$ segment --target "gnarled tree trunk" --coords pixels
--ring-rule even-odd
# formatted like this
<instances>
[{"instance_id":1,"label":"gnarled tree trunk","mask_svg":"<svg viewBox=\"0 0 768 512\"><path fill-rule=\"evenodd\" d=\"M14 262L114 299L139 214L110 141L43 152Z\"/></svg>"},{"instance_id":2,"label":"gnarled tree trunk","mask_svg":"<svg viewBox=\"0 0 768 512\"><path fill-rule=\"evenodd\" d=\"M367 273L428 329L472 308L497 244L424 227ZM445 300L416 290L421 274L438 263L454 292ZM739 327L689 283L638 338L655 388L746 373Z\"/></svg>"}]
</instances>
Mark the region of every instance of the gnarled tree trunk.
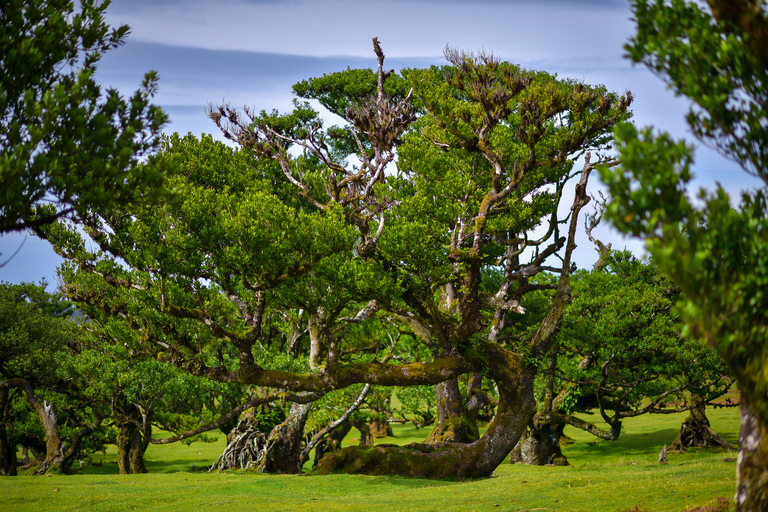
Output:
<instances>
[{"instance_id":1,"label":"gnarled tree trunk","mask_svg":"<svg viewBox=\"0 0 768 512\"><path fill-rule=\"evenodd\" d=\"M144 454L149 444L149 440L152 436L152 427L136 406L131 405L125 408L124 413L117 422L117 439L114 443L117 447L117 466L121 475L147 473L147 468L144 462Z\"/></svg>"},{"instance_id":2,"label":"gnarled tree trunk","mask_svg":"<svg viewBox=\"0 0 768 512\"><path fill-rule=\"evenodd\" d=\"M19 378L11 378L0 383L0 391L15 388L21 389L25 393L27 401L37 412L46 435L45 436L46 454L38 472L39 476L48 472L66 472L68 467L65 462L61 439L57 423L57 414L53 403L45 401L42 404L38 399L31 385L25 379Z\"/></svg>"},{"instance_id":3,"label":"gnarled tree trunk","mask_svg":"<svg viewBox=\"0 0 768 512\"><path fill-rule=\"evenodd\" d=\"M687 448L694 447L720 447L728 450L736 448L721 438L711 427L708 419L706 415L705 406L702 405L698 407L690 410L689 416L683 421L681 428L676 438L667 448L671 451L684 452Z\"/></svg>"},{"instance_id":4,"label":"gnarled tree trunk","mask_svg":"<svg viewBox=\"0 0 768 512\"><path fill-rule=\"evenodd\" d=\"M509 453L525 431L533 416L535 405L533 394L533 370L523 366L523 356L505 350L495 345L489 345L489 371L499 388L499 402L496 414L484 435L472 443L414 444L404 446L380 445L371 448L347 447L338 452L325 455L316 468L317 474L330 474L335 472L358 473L375 475L392 474L432 478L478 478L490 476Z\"/></svg>"},{"instance_id":5,"label":"gnarled tree trunk","mask_svg":"<svg viewBox=\"0 0 768 512\"><path fill-rule=\"evenodd\" d=\"M54 404L47 401L40 402L28 381L19 377L0 382L0 391L13 387L23 390L29 403L37 412L45 433L45 456L37 472L38 476L51 472L70 474L73 460L81 451L84 438L95 430L101 423L103 416L94 408L92 412L95 418L94 422L84 426L72 436L68 447L64 447L58 426L57 412ZM21 443L33 447L34 442L24 441Z\"/></svg>"},{"instance_id":6,"label":"gnarled tree trunk","mask_svg":"<svg viewBox=\"0 0 768 512\"><path fill-rule=\"evenodd\" d=\"M304 438L304 428L312 406L311 402L306 404L294 403L285 421L274 427L267 440L268 450L256 468L260 472L283 474L296 474L301 472L301 459L302 445Z\"/></svg>"},{"instance_id":7,"label":"gnarled tree trunk","mask_svg":"<svg viewBox=\"0 0 768 512\"><path fill-rule=\"evenodd\" d=\"M151 424L144 415L142 424L139 430L139 435L135 435L131 441L129 458L130 460L130 467L131 473L136 474L147 473L148 471L145 464L144 455L149 444L152 432Z\"/></svg>"},{"instance_id":8,"label":"gnarled tree trunk","mask_svg":"<svg viewBox=\"0 0 768 512\"><path fill-rule=\"evenodd\" d=\"M510 455L510 462L515 463L523 463L531 465L546 465L551 464L561 466L569 465L567 459L562 452L560 446L560 440L563 435L564 424L545 424L538 427L532 426L519 441Z\"/></svg>"},{"instance_id":9,"label":"gnarled tree trunk","mask_svg":"<svg viewBox=\"0 0 768 512\"><path fill-rule=\"evenodd\" d=\"M315 450L315 457L313 463L313 468L316 467L325 454L331 453L341 449L341 444L343 440L352 428L352 423L348 420L343 422L330 432L327 436L317 443Z\"/></svg>"},{"instance_id":10,"label":"gnarled tree trunk","mask_svg":"<svg viewBox=\"0 0 768 512\"><path fill-rule=\"evenodd\" d=\"M437 423L425 442L429 444L438 445L445 443L470 443L479 439L479 433L476 422L471 419L463 402L463 397L458 386L458 379L453 378L436 385L437 413Z\"/></svg>"},{"instance_id":11,"label":"gnarled tree trunk","mask_svg":"<svg viewBox=\"0 0 768 512\"><path fill-rule=\"evenodd\" d=\"M130 468L130 448L134 435L138 435L138 427L133 421L126 421L118 424L118 431L116 440L117 456L117 461L118 469L120 474L127 474L131 473Z\"/></svg>"},{"instance_id":12,"label":"gnarled tree trunk","mask_svg":"<svg viewBox=\"0 0 768 512\"><path fill-rule=\"evenodd\" d=\"M367 421L361 420L353 420L352 425L360 432L360 436L358 446L362 447L373 446L375 442L374 437L371 431L370 425Z\"/></svg>"},{"instance_id":13,"label":"gnarled tree trunk","mask_svg":"<svg viewBox=\"0 0 768 512\"><path fill-rule=\"evenodd\" d=\"M150 436L146 436L142 437L142 431L147 429L145 418L137 407L131 404L125 407L117 420L118 433L116 441L118 470L120 474L147 473L143 458Z\"/></svg>"}]
</instances>

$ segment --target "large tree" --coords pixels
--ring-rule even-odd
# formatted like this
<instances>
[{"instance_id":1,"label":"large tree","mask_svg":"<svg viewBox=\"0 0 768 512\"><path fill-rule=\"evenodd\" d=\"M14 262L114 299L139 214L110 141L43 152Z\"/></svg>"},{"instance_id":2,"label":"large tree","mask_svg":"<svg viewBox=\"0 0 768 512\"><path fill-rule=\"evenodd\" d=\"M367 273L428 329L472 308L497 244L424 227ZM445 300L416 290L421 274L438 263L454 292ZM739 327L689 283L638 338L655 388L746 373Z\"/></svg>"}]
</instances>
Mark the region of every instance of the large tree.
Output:
<instances>
[{"instance_id":1,"label":"large tree","mask_svg":"<svg viewBox=\"0 0 768 512\"><path fill-rule=\"evenodd\" d=\"M75 10L74 2L65 0L7 0L0 9L0 171L0 234L37 227L61 218L77 219L86 216L90 207L108 209L146 199L158 193L163 172L149 156L158 146L160 129L168 119L160 108L149 103L158 86L155 72L147 74L138 90L127 101L114 89L103 90L95 80L96 65L104 53L123 44L129 29L126 25L112 30L102 18L110 1L82 0L80 10Z\"/></svg>"},{"instance_id":2,"label":"large tree","mask_svg":"<svg viewBox=\"0 0 768 512\"><path fill-rule=\"evenodd\" d=\"M741 393L741 432L736 501L738 510L768 510L768 346L766 332L768 253L768 205L766 201L768 182L768 20L764 0L708 1L709 7L677 0L670 2L637 1L633 6L638 32L626 47L632 61L645 64L674 90L693 101L687 120L696 138L737 163L747 173L763 181L762 187L743 193L738 206L719 185L714 192L701 191L695 199L688 194L693 156L693 148L664 134L623 125L615 131L623 163L621 168L600 173L614 198L609 206L610 219L621 231L645 238L647 248L660 268L669 275L685 295L684 316L691 333L710 344L731 368Z\"/></svg>"},{"instance_id":3,"label":"large tree","mask_svg":"<svg viewBox=\"0 0 768 512\"><path fill-rule=\"evenodd\" d=\"M298 100L292 113L237 111L225 105L211 108L210 116L239 147L238 151L208 139L171 137L162 155L180 164L168 181L176 193L161 208L137 208L89 217L84 226L99 250L91 252L80 232L65 224L53 225L45 234L70 262L62 269L66 293L103 324L126 323L134 329L128 345L201 377L274 389L296 402L281 431L290 437L303 428L309 403L332 391L363 383L386 386L435 385L471 372L493 382L499 390L497 411L485 434L474 441L347 449L323 458L318 469L466 478L490 475L522 435L534 412L533 387L537 359L549 351L570 295L571 257L580 209L587 203L587 181L616 122L627 119L631 97L521 68L488 56L446 51L451 66L388 72L383 68L384 54L374 39L379 70L348 70L299 83L294 89L301 98L314 99L344 120L344 126L325 127L319 113ZM544 288L554 291L542 319L521 339L508 340L503 332L524 313L519 303L527 293ZM286 315L307 317L307 341L286 359L280 323ZM556 274L554 281L540 284L531 278L548 269ZM561 201L567 189L576 191L569 205ZM286 444L286 454L296 454L295 445Z\"/></svg>"}]
</instances>

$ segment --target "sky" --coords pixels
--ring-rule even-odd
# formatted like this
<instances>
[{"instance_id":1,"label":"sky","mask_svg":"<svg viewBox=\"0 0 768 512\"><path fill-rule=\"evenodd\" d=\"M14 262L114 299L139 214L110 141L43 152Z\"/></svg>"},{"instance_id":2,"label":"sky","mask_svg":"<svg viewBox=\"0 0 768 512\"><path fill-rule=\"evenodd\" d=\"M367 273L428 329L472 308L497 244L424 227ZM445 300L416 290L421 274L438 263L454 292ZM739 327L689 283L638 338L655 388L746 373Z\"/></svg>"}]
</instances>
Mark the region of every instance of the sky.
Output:
<instances>
[{"instance_id":1,"label":"sky","mask_svg":"<svg viewBox=\"0 0 768 512\"><path fill-rule=\"evenodd\" d=\"M145 72L152 70L159 72L159 90L153 101L163 107L170 116L169 133L208 133L223 140L204 112L208 103L285 110L291 107L291 85L300 80L351 67L376 67L371 38L378 37L386 57L385 66L396 69L446 64L442 50L447 46L474 51L483 50L527 68L541 70L593 84L604 84L610 91L634 93L634 122L641 126L652 125L677 137L690 137L684 119L689 103L675 95L643 66L633 66L624 56L623 46L635 31L627 0L395 0L219 0L114 0L107 10L106 21L113 26L127 24L132 28L125 45L106 53L95 76L100 85L116 88L127 96L139 86ZM0 281L18 282L48 280L50 290L56 286L56 268L61 261L46 242L23 233L0 236L0 263L19 251L0 271ZM706 148L698 148L694 168L699 185L710 188L717 182L733 193L756 184L735 165ZM641 256L641 242L623 238L605 223L595 230L596 237L618 249L627 248ZM592 244L582 236L574 260L582 268L590 268L598 256ZM593 192L600 186L594 177Z\"/></svg>"}]
</instances>

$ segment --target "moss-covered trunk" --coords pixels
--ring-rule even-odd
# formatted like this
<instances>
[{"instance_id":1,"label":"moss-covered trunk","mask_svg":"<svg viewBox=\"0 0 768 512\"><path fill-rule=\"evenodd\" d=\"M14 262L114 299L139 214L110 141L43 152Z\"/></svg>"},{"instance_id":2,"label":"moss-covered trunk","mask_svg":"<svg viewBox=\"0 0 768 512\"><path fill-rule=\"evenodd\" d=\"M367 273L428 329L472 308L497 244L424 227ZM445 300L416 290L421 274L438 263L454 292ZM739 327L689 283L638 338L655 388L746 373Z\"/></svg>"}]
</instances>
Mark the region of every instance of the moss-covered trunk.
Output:
<instances>
[{"instance_id":1,"label":"moss-covered trunk","mask_svg":"<svg viewBox=\"0 0 768 512\"><path fill-rule=\"evenodd\" d=\"M359 431L360 435L358 443L358 446L364 447L369 446L373 446L375 442L374 437L372 433L370 424L366 421L361 419L362 420L353 420L352 425Z\"/></svg>"},{"instance_id":2,"label":"moss-covered trunk","mask_svg":"<svg viewBox=\"0 0 768 512\"><path fill-rule=\"evenodd\" d=\"M40 475L50 472L67 474L69 468L64 463L64 456L62 448L62 443L58 427L55 408L53 403L44 402L44 404L39 404L38 411L45 432L46 456L37 474Z\"/></svg>"},{"instance_id":3,"label":"moss-covered trunk","mask_svg":"<svg viewBox=\"0 0 768 512\"><path fill-rule=\"evenodd\" d=\"M130 450L134 435L138 433L138 427L133 421L125 421L118 424L118 431L116 440L117 460L118 469L120 474L131 474L130 454Z\"/></svg>"},{"instance_id":4,"label":"moss-covered trunk","mask_svg":"<svg viewBox=\"0 0 768 512\"><path fill-rule=\"evenodd\" d=\"M0 476L17 476L17 468L16 445L12 442L8 432L10 425L7 419L10 407L9 390L6 388L0 390Z\"/></svg>"},{"instance_id":5,"label":"moss-covered trunk","mask_svg":"<svg viewBox=\"0 0 768 512\"><path fill-rule=\"evenodd\" d=\"M555 374L557 365L558 350L556 346L550 351L543 407L545 414L537 414L529 429L517 444L510 455L510 462L515 463L519 462L531 465L542 465L553 464L563 466L568 465L567 460L560 448L560 441L563 436L564 423L544 419L552 412L560 400L560 396L555 397Z\"/></svg>"},{"instance_id":6,"label":"moss-covered trunk","mask_svg":"<svg viewBox=\"0 0 768 512\"><path fill-rule=\"evenodd\" d=\"M135 474L148 472L143 459L151 434L151 427L137 408L129 405L124 411L117 424L118 432L116 441L118 469L120 474ZM144 435L141 434L144 429Z\"/></svg>"},{"instance_id":7,"label":"moss-covered trunk","mask_svg":"<svg viewBox=\"0 0 768 512\"><path fill-rule=\"evenodd\" d=\"M130 468L131 473L136 474L148 473L144 460L144 455L149 444L149 439L151 439L151 422L150 424L144 416L141 428L137 430L136 434L132 438L129 452Z\"/></svg>"},{"instance_id":8,"label":"moss-covered trunk","mask_svg":"<svg viewBox=\"0 0 768 512\"><path fill-rule=\"evenodd\" d=\"M67 472L68 468L64 460L61 437L59 431L57 421L57 415L54 404L46 401L40 402L29 382L21 378L13 378L0 382L0 391L8 392L12 387L23 391L28 402L37 412L45 433L45 457L37 473L41 475L49 472Z\"/></svg>"},{"instance_id":9,"label":"moss-covered trunk","mask_svg":"<svg viewBox=\"0 0 768 512\"><path fill-rule=\"evenodd\" d=\"M545 465L550 464L562 466L568 465L567 459L562 452L560 446L560 441L563 435L564 424L545 424L537 426L533 425L519 441L510 455L510 462L515 463L523 463L531 465Z\"/></svg>"},{"instance_id":10,"label":"moss-covered trunk","mask_svg":"<svg viewBox=\"0 0 768 512\"><path fill-rule=\"evenodd\" d=\"M302 444L304 440L304 427L313 403L303 404L294 403L286 420L274 427L267 440L269 448L258 466L260 472L283 474L295 474L301 472L301 460Z\"/></svg>"},{"instance_id":11,"label":"moss-covered trunk","mask_svg":"<svg viewBox=\"0 0 768 512\"><path fill-rule=\"evenodd\" d=\"M751 409L747 396L742 392L740 409L741 423L741 430L739 446L737 477L736 510L740 512L763 512L768 510L768 425L761 424Z\"/></svg>"},{"instance_id":12,"label":"moss-covered trunk","mask_svg":"<svg viewBox=\"0 0 768 512\"><path fill-rule=\"evenodd\" d=\"M334 429L323 439L317 443L315 450L315 458L313 462L313 467L314 469L325 454L334 452L339 450L342 448L341 444L343 440L352 428L352 423L348 420L343 422Z\"/></svg>"},{"instance_id":13,"label":"moss-covered trunk","mask_svg":"<svg viewBox=\"0 0 768 512\"><path fill-rule=\"evenodd\" d=\"M475 418L469 415L462 396L457 378L453 378L436 385L437 415L437 423L425 442L429 444L456 443L470 443L475 441L480 437Z\"/></svg>"},{"instance_id":14,"label":"moss-covered trunk","mask_svg":"<svg viewBox=\"0 0 768 512\"><path fill-rule=\"evenodd\" d=\"M347 447L338 452L327 454L319 463L316 470L317 474L328 474L336 472L357 473L376 475L391 474L428 478L451 478L462 479L488 477L502 463L522 435L533 416L535 405L533 394L533 371L525 367L521 356L505 350L495 345L488 345L489 373L499 387L499 402L495 416L484 435L472 443L414 444L404 446L380 445L371 448Z\"/></svg>"}]
</instances>

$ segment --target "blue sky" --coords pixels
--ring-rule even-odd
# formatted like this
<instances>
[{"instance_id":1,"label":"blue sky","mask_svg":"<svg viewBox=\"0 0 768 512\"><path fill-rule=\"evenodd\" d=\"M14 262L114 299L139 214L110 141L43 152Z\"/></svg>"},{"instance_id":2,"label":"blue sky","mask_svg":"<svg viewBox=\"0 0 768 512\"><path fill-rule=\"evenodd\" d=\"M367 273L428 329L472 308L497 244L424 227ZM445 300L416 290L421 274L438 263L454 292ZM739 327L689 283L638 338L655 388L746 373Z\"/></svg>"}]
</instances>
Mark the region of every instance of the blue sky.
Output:
<instances>
[{"instance_id":1,"label":"blue sky","mask_svg":"<svg viewBox=\"0 0 768 512\"><path fill-rule=\"evenodd\" d=\"M511 62L595 84L602 84L619 93L629 89L635 94L634 119L640 125L654 125L679 137L688 135L684 121L687 103L674 95L644 67L634 67L623 56L623 46L634 31L628 2L617 0L506 0L412 0L402 1L336 0L330 1L288 0L114 0L107 12L107 21L114 26L127 23L132 29L125 45L106 54L96 76L101 85L115 87L127 95L138 87L145 71L157 70L161 84L155 102L164 107L172 119L165 131L218 134L214 125L205 117L204 108L209 102L251 106L257 109L290 108L292 83L348 67L375 67L371 38L377 36L387 57L387 66L397 69L445 63L441 52L446 45L469 50L483 49ZM29 235L17 255L0 270L0 281L18 282L45 279L55 286L55 268L61 261L46 243ZM702 186L711 187L716 180L732 193L753 183L733 164L704 148L699 148L694 168ZM622 239L606 225L597 229L597 236L617 248L627 247L639 254L642 246L636 241ZM0 263L18 248L26 234L0 236ZM580 267L590 267L597 257L589 241L582 239L575 260Z\"/></svg>"}]
</instances>

